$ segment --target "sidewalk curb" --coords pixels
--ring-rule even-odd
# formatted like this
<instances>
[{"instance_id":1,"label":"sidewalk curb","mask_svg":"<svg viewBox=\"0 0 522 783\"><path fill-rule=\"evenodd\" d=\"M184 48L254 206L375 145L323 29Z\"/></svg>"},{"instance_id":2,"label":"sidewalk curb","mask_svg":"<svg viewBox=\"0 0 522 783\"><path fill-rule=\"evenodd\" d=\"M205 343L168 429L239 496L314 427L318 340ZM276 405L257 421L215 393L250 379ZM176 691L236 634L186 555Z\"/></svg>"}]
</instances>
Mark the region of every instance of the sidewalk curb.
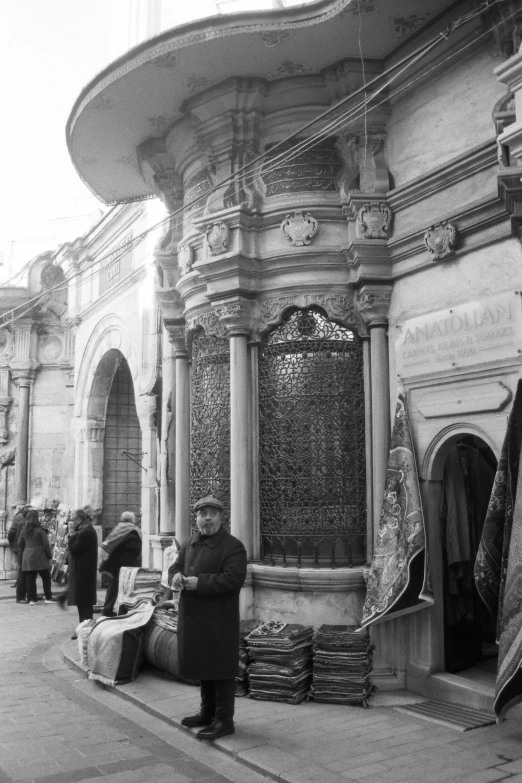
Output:
<instances>
[{"instance_id":1,"label":"sidewalk curb","mask_svg":"<svg viewBox=\"0 0 522 783\"><path fill-rule=\"evenodd\" d=\"M125 701L129 702L143 711L158 719L189 736L196 739L195 732L181 725L181 723L164 715L164 714L133 696L120 690L115 686L104 685L100 684L104 689L109 691ZM284 771L278 774L271 771L259 764L250 761L238 755L238 751L231 750L223 746L219 740L209 743L213 747L238 763L264 776L280 783L295 783L295 779L290 779L286 777ZM86 679L88 678L88 672L79 662L69 657L65 648L70 643L66 640L61 647L63 661L71 668L78 672ZM339 776L341 782L343 778Z\"/></svg>"}]
</instances>

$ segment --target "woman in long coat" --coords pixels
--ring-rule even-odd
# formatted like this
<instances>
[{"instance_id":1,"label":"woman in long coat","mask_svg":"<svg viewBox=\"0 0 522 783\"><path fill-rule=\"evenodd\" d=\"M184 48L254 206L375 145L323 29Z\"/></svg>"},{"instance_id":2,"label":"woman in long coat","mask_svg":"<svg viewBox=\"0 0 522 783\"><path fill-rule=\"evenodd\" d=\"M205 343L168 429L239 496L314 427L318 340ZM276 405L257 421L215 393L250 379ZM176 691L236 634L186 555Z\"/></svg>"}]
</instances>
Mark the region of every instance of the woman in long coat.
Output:
<instances>
[{"instance_id":1,"label":"woman in long coat","mask_svg":"<svg viewBox=\"0 0 522 783\"><path fill-rule=\"evenodd\" d=\"M89 517L82 508L74 512L72 524L73 529L68 538L68 570L69 580L68 584L67 605L78 607L79 622L93 618L93 607L97 600L97 581L98 537Z\"/></svg>"},{"instance_id":2,"label":"woman in long coat","mask_svg":"<svg viewBox=\"0 0 522 783\"><path fill-rule=\"evenodd\" d=\"M52 552L48 538L48 533L40 524L38 512L30 509L26 514L24 526L18 540L18 548L22 555L22 570L26 576L27 598L31 606L35 605L37 601L36 581L37 575L41 576L44 592L44 602L53 601L51 586L51 578L50 563L52 556Z\"/></svg>"}]
</instances>

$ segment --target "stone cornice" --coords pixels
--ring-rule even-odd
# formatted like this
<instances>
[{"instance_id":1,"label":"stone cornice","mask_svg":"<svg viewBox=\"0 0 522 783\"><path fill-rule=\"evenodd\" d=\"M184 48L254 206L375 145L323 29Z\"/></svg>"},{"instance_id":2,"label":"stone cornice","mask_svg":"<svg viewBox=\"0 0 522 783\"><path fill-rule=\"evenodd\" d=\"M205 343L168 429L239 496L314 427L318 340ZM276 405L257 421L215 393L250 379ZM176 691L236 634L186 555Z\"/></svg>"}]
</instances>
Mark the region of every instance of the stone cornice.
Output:
<instances>
[{"instance_id":1,"label":"stone cornice","mask_svg":"<svg viewBox=\"0 0 522 783\"><path fill-rule=\"evenodd\" d=\"M492 139L454 158L422 175L388 192L387 197L391 209L396 213L433 195L452 186L460 181L468 179L481 171L498 165L496 140Z\"/></svg>"},{"instance_id":2,"label":"stone cornice","mask_svg":"<svg viewBox=\"0 0 522 783\"><path fill-rule=\"evenodd\" d=\"M257 588L265 588L296 592L335 592L345 593L355 591L361 591L366 589L366 580L369 568L365 567L330 569L298 568L270 566L254 563L251 566L252 583Z\"/></svg>"}]
</instances>

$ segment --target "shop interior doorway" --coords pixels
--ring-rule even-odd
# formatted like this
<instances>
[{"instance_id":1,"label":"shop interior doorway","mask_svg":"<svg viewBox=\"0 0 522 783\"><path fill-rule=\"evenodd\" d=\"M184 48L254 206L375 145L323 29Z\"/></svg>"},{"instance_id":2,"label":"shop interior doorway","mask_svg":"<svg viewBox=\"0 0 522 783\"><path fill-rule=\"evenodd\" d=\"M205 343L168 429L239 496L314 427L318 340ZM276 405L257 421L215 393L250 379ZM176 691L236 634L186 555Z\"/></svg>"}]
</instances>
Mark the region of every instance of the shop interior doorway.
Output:
<instances>
[{"instance_id":1,"label":"shop interior doorway","mask_svg":"<svg viewBox=\"0 0 522 783\"><path fill-rule=\"evenodd\" d=\"M443 559L445 671L454 673L472 669L492 674L496 672L498 648L495 642L496 618L491 616L479 596L474 579L474 566L495 475L497 461L490 447L481 439L473 435L460 436L448 454L444 468L440 517Z\"/></svg>"}]
</instances>

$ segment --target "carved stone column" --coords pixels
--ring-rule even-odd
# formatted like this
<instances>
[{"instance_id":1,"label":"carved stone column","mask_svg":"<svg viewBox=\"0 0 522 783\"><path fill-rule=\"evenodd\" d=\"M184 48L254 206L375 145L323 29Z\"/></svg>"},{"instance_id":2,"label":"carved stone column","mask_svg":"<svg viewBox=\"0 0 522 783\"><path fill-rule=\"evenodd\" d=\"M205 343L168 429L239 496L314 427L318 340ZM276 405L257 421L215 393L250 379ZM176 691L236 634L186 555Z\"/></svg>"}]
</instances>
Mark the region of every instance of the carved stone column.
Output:
<instances>
[{"instance_id":1,"label":"carved stone column","mask_svg":"<svg viewBox=\"0 0 522 783\"><path fill-rule=\"evenodd\" d=\"M28 368L13 370L13 378L19 390L17 427L16 436L15 486L15 497L17 503L24 504L28 503L28 464L30 396L36 373L35 369Z\"/></svg>"},{"instance_id":2,"label":"carved stone column","mask_svg":"<svg viewBox=\"0 0 522 783\"><path fill-rule=\"evenodd\" d=\"M252 339L249 344L250 366L250 434L251 478L252 509L251 513L252 521L252 559L257 562L260 558L260 496L259 473L259 343Z\"/></svg>"},{"instance_id":3,"label":"carved stone column","mask_svg":"<svg viewBox=\"0 0 522 783\"><path fill-rule=\"evenodd\" d=\"M143 536L142 558L144 567L150 567L151 550L150 545L151 536L156 536L158 531L157 506L159 490L157 478L157 428L156 424L157 408L157 398L155 394L138 395L136 407L142 434L142 457L140 461L140 468L142 472L141 487L141 528Z\"/></svg>"},{"instance_id":4,"label":"carved stone column","mask_svg":"<svg viewBox=\"0 0 522 783\"><path fill-rule=\"evenodd\" d=\"M389 384L389 367L387 334L389 305L391 296L391 287L364 285L358 293L358 307L368 327L370 338L370 382L371 404L372 483L373 487L372 500L373 509L374 537L377 533L382 505L386 474L391 432Z\"/></svg>"},{"instance_id":5,"label":"carved stone column","mask_svg":"<svg viewBox=\"0 0 522 783\"><path fill-rule=\"evenodd\" d=\"M0 445L4 445L8 443L9 438L8 425L8 414L13 400L10 394L10 377L8 369L2 369L0 372Z\"/></svg>"},{"instance_id":6,"label":"carved stone column","mask_svg":"<svg viewBox=\"0 0 522 783\"><path fill-rule=\"evenodd\" d=\"M230 399L231 435L231 533L242 541L247 551L248 558L252 559L253 549L252 524L252 462L250 446L251 423L250 418L250 372L248 348L248 342L250 330L248 325L249 317L248 303L236 301L217 308L218 317L226 326L230 341Z\"/></svg>"},{"instance_id":7,"label":"carved stone column","mask_svg":"<svg viewBox=\"0 0 522 783\"><path fill-rule=\"evenodd\" d=\"M169 338L174 348L175 372L175 388L176 392L175 401L175 532L177 540L180 545L190 538L190 391L189 358L184 337L185 319L180 318L164 319L165 326L169 333Z\"/></svg>"},{"instance_id":8,"label":"carved stone column","mask_svg":"<svg viewBox=\"0 0 522 783\"><path fill-rule=\"evenodd\" d=\"M176 364L174 346L169 337L169 333L164 329L163 337L162 372L162 399L160 449L160 535L175 535L175 483L174 479L175 463L175 408L176 382L175 384Z\"/></svg>"},{"instance_id":9,"label":"carved stone column","mask_svg":"<svg viewBox=\"0 0 522 783\"><path fill-rule=\"evenodd\" d=\"M84 493L85 503L89 503L94 508L101 508L103 504L103 485L104 463L104 445L105 421L98 419L89 419L86 424L86 453L87 463L86 467L87 471L87 479Z\"/></svg>"}]
</instances>

